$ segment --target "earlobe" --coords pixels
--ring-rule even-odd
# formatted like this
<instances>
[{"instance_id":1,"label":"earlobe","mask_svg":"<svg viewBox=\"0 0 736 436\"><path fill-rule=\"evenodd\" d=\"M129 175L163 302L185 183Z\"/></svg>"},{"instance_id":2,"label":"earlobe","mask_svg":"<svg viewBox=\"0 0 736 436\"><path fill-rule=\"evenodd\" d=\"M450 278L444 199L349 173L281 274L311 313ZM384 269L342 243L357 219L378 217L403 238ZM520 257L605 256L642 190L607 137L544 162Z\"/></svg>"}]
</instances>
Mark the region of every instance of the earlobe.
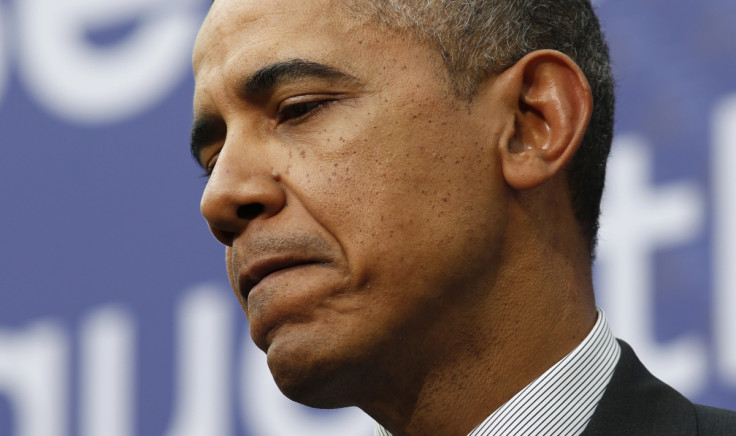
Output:
<instances>
[{"instance_id":1,"label":"earlobe","mask_svg":"<svg viewBox=\"0 0 736 436\"><path fill-rule=\"evenodd\" d=\"M570 58L559 52L551 50L542 50L528 54L503 74L515 95L515 119L514 132L506 144L499 144L504 178L511 187L520 190L533 188L542 184L560 172L575 153L583 138L592 112L592 93L588 82L581 70Z\"/></svg>"}]
</instances>

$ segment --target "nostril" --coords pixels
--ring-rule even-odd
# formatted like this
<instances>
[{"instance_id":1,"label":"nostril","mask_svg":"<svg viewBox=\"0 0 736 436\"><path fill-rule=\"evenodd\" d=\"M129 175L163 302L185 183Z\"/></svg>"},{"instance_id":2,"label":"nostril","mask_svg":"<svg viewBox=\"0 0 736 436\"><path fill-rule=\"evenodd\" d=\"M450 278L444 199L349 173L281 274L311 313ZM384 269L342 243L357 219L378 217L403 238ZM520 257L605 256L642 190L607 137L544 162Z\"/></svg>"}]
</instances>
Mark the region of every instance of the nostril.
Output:
<instances>
[{"instance_id":1,"label":"nostril","mask_svg":"<svg viewBox=\"0 0 736 436\"><path fill-rule=\"evenodd\" d=\"M265 209L264 205L259 203L253 203L249 204L240 206L237 210L237 214L238 218L247 220L251 220L255 218L259 215L263 213Z\"/></svg>"}]
</instances>

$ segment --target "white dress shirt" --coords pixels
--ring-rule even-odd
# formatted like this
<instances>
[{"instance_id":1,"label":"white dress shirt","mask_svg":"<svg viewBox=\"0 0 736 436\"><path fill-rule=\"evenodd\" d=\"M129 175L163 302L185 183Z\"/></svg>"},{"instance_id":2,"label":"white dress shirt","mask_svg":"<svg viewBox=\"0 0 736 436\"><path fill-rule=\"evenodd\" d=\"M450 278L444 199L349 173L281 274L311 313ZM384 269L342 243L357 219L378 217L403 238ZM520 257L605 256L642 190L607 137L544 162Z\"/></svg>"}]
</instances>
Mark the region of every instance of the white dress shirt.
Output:
<instances>
[{"instance_id":1,"label":"white dress shirt","mask_svg":"<svg viewBox=\"0 0 736 436\"><path fill-rule=\"evenodd\" d=\"M543 436L578 436L584 431L612 377L621 352L620 347L611 332L603 311L598 308L598 318L593 328L586 338L573 350L495 411L471 432L467 436L520 436L524 435ZM383 426L377 425L374 436L392 436Z\"/></svg>"}]
</instances>

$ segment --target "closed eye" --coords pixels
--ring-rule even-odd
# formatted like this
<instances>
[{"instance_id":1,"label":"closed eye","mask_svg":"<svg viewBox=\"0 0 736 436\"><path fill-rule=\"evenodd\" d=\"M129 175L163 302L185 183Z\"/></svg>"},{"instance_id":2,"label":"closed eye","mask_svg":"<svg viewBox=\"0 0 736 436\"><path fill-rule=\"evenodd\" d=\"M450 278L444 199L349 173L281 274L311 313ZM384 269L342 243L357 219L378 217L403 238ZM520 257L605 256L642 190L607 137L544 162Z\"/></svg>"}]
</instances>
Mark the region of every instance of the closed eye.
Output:
<instances>
[{"instance_id":1,"label":"closed eye","mask_svg":"<svg viewBox=\"0 0 736 436\"><path fill-rule=\"evenodd\" d=\"M214 170L219 152L218 154L212 157L208 162L204 164L204 171L201 177L208 181L212 174Z\"/></svg>"},{"instance_id":2,"label":"closed eye","mask_svg":"<svg viewBox=\"0 0 736 436\"><path fill-rule=\"evenodd\" d=\"M278 122L281 123L292 121L299 121L327 105L336 101L333 99L326 99L322 100L313 100L301 102L297 102L290 104L285 104L277 113Z\"/></svg>"}]
</instances>

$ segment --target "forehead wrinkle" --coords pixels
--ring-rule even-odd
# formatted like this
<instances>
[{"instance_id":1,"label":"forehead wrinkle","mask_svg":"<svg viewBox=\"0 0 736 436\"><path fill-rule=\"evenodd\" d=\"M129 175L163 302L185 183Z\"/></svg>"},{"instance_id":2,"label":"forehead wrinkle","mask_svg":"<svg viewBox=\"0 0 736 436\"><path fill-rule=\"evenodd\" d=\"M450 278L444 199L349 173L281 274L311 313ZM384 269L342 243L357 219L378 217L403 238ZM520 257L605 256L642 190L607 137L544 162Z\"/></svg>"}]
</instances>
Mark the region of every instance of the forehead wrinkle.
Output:
<instances>
[{"instance_id":1,"label":"forehead wrinkle","mask_svg":"<svg viewBox=\"0 0 736 436\"><path fill-rule=\"evenodd\" d=\"M320 56L310 65L299 57L313 58L297 50L292 50L285 40L262 34L256 30L261 26L268 26L275 30L277 36L284 31L274 24L289 18L289 10L271 6L281 3L288 6L288 1L261 2L234 0L218 0L210 11L200 31L194 48L193 61L195 81L195 112L214 111L219 112L239 100L243 102L243 90L251 91L262 87L244 86L249 80L247 75L256 76L258 64L279 63L296 64L278 74L270 85L276 85L282 80L310 76L350 85L367 85L363 82L347 72L352 70L337 59L337 64ZM340 34L351 34L368 23L366 15L356 13L341 1L319 0L313 4L321 9L332 5L332 18L336 13L345 19L339 19ZM323 19L306 26L306 22L296 26L308 34L313 26L321 27L327 25ZM258 78L262 85L269 84L266 76ZM330 25L327 33L333 36L334 27ZM322 61L328 66L312 68ZM304 21L297 17L298 22Z\"/></svg>"},{"instance_id":2,"label":"forehead wrinkle","mask_svg":"<svg viewBox=\"0 0 736 436\"><path fill-rule=\"evenodd\" d=\"M208 12L195 40L192 63L194 67L195 74L205 60L211 59L221 46L226 45L226 41L233 36L238 37L244 28L263 19L263 14L259 15L248 9L253 7L252 2L229 2L219 1L214 3Z\"/></svg>"},{"instance_id":3,"label":"forehead wrinkle","mask_svg":"<svg viewBox=\"0 0 736 436\"><path fill-rule=\"evenodd\" d=\"M301 21L299 37L325 25L327 21L340 24L341 30L347 34L352 32L356 26L360 26L370 22L369 16L357 10L352 4L357 0L317 0L305 1L304 4L310 4L310 11L316 13L317 20L310 19L302 14L294 18L292 0L245 1L241 0L218 0L212 5L198 35L193 53L193 64L196 72L204 61L217 63L226 69L246 61L245 51L262 41L262 35L253 28L260 22L265 26L280 31L282 21ZM230 53L223 59L215 59L217 49L227 45L231 47ZM319 18L327 12L332 20L323 20ZM293 57L299 57L298 53L292 53ZM238 52L238 56L232 56L234 51Z\"/></svg>"}]
</instances>

